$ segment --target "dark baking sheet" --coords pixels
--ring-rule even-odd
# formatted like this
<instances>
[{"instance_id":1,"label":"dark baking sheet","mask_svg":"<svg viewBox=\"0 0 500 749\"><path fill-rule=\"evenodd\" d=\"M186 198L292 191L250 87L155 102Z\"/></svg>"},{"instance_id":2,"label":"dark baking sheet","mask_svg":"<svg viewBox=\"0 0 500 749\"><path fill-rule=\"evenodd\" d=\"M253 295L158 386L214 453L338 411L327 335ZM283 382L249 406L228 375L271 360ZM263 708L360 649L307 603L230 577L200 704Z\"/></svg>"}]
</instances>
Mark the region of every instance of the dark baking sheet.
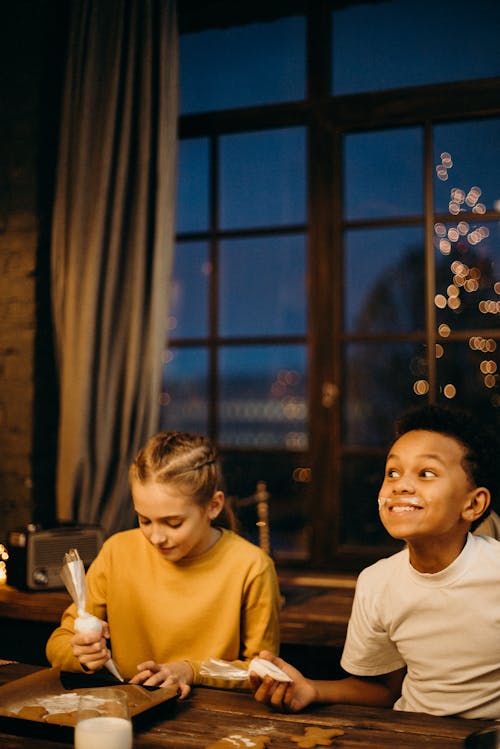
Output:
<instances>
[{"instance_id":1,"label":"dark baking sheet","mask_svg":"<svg viewBox=\"0 0 500 749\"><path fill-rule=\"evenodd\" d=\"M49 720L34 718L18 717L18 707L39 704L51 697L59 697L70 692L78 694L104 686L111 686L110 680L88 675L68 674L53 667L15 680L0 687L0 730L21 735L50 736L68 740L73 736L75 715L70 712L52 714ZM139 728L160 718L166 717L177 695L177 687L150 688L113 681L111 685L120 687L127 693L130 714L135 728Z\"/></svg>"}]
</instances>

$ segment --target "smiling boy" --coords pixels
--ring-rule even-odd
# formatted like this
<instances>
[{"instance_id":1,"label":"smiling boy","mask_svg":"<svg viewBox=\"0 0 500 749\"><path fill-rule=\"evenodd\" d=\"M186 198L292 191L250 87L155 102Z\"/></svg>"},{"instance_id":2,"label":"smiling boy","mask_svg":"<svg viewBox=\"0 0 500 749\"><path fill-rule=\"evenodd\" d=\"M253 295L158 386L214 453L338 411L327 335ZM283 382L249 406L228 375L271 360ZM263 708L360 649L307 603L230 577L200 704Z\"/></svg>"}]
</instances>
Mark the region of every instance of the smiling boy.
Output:
<instances>
[{"instance_id":1,"label":"smiling boy","mask_svg":"<svg viewBox=\"0 0 500 749\"><path fill-rule=\"evenodd\" d=\"M500 541L470 533L488 515L492 493L498 492L498 438L466 413L437 406L427 406L405 415L397 425L397 437L387 456L385 475L379 495L380 519L392 537L406 541L405 549L366 568L359 576L341 664L349 677L333 681L316 681L308 679L280 659L261 652L290 675L293 680L290 684L251 677L256 699L282 709L299 710L314 702L343 703L389 706L402 710L476 718L500 718Z\"/></svg>"}]
</instances>

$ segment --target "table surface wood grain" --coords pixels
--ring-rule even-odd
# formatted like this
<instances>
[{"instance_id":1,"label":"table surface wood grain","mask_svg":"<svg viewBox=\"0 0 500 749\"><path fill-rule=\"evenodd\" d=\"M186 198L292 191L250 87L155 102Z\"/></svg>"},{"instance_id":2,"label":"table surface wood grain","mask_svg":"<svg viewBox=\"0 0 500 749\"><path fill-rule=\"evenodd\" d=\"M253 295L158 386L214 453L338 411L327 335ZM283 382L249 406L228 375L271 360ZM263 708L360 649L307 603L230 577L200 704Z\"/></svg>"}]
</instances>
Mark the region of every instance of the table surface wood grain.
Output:
<instances>
[{"instance_id":1,"label":"table surface wood grain","mask_svg":"<svg viewBox=\"0 0 500 749\"><path fill-rule=\"evenodd\" d=\"M251 694L196 687L186 701L171 701L165 714L149 725L136 728L134 732L134 749L206 749L222 739L232 736L266 737L268 749L297 749L298 745L296 739L302 737L308 727L343 729L344 734L334 738L331 745L334 749L463 749L466 737L474 731L494 725L493 721L484 721L437 717L388 709L336 705L320 706L298 714L283 714L274 712L266 706L256 703ZM0 748L8 749L66 749L73 746L71 737L25 736L15 725L17 720L5 718L0 723ZM0 684L4 684L40 669L26 664L6 664L0 666Z\"/></svg>"}]
</instances>

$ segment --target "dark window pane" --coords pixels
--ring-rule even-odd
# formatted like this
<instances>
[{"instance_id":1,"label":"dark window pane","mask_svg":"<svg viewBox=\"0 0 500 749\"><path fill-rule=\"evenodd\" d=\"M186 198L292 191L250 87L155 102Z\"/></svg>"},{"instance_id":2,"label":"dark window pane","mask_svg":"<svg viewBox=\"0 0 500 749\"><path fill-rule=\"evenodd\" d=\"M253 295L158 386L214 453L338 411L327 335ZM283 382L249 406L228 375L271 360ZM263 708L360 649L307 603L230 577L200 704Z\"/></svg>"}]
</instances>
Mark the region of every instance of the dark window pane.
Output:
<instances>
[{"instance_id":1,"label":"dark window pane","mask_svg":"<svg viewBox=\"0 0 500 749\"><path fill-rule=\"evenodd\" d=\"M410 343L384 343L379 341L372 343L351 343L346 348L344 392L344 436L346 445L377 446L387 446L392 438L394 421L404 410L417 403L428 393L427 370L427 362L425 350L421 345Z\"/></svg>"},{"instance_id":2,"label":"dark window pane","mask_svg":"<svg viewBox=\"0 0 500 749\"><path fill-rule=\"evenodd\" d=\"M267 23L250 24L239 27L180 35L180 81L182 114L299 100L305 96L305 26L303 17L290 17Z\"/></svg>"},{"instance_id":3,"label":"dark window pane","mask_svg":"<svg viewBox=\"0 0 500 749\"><path fill-rule=\"evenodd\" d=\"M500 25L500 4L495 0L483 0L475 5L472 13L469 0L443 0L433 3L416 3L411 0L352 4L332 12L333 35L332 76L334 94L348 94L452 81L500 76L500 57L498 53L498 29Z\"/></svg>"},{"instance_id":4,"label":"dark window pane","mask_svg":"<svg viewBox=\"0 0 500 749\"><path fill-rule=\"evenodd\" d=\"M439 213L447 212L457 217L464 212L473 212L479 216L486 210L495 210L500 212L500 183L498 177L500 166L500 118L488 119L439 125L434 127L434 161L435 167L434 194L435 211Z\"/></svg>"},{"instance_id":5,"label":"dark window pane","mask_svg":"<svg viewBox=\"0 0 500 749\"><path fill-rule=\"evenodd\" d=\"M219 419L220 425L219 440L224 446L267 447L281 447L293 450L307 450L307 415L306 392L306 346L252 346L220 347L220 388Z\"/></svg>"},{"instance_id":6,"label":"dark window pane","mask_svg":"<svg viewBox=\"0 0 500 749\"><path fill-rule=\"evenodd\" d=\"M345 177L345 216L347 220L421 215L423 210L422 131L416 128L404 128L396 130L388 130L349 135L345 137L344 173Z\"/></svg>"},{"instance_id":7,"label":"dark window pane","mask_svg":"<svg viewBox=\"0 0 500 749\"><path fill-rule=\"evenodd\" d=\"M191 139L179 141L177 200L176 208L177 212L176 228L178 232L207 231L209 224L209 152L207 139Z\"/></svg>"},{"instance_id":8,"label":"dark window pane","mask_svg":"<svg viewBox=\"0 0 500 749\"><path fill-rule=\"evenodd\" d=\"M162 393L160 399L161 407L160 412L161 428L182 430L200 433L207 433L208 425L208 388L207 384L208 356L205 348L173 348L168 351L164 367Z\"/></svg>"},{"instance_id":9,"label":"dark window pane","mask_svg":"<svg viewBox=\"0 0 500 749\"><path fill-rule=\"evenodd\" d=\"M450 403L473 410L478 416L486 421L495 420L500 426L500 406L499 349L500 339L474 336L467 342L443 341L437 363L437 375L440 397L443 403Z\"/></svg>"},{"instance_id":10,"label":"dark window pane","mask_svg":"<svg viewBox=\"0 0 500 749\"><path fill-rule=\"evenodd\" d=\"M399 548L402 543L392 540L380 521L377 501L385 470L385 453L379 456L363 455L344 456L342 468L342 482L341 487L342 506L341 543L351 545L392 547Z\"/></svg>"},{"instance_id":11,"label":"dark window pane","mask_svg":"<svg viewBox=\"0 0 500 749\"><path fill-rule=\"evenodd\" d=\"M424 291L425 273L423 232L421 228L395 227L384 229L355 229L345 232L345 326L348 333L381 333L413 331L423 329L425 321Z\"/></svg>"},{"instance_id":12,"label":"dark window pane","mask_svg":"<svg viewBox=\"0 0 500 749\"><path fill-rule=\"evenodd\" d=\"M172 280L170 291L169 339L188 337L202 337L208 334L208 285L210 274L210 265L208 257L208 248L206 243L179 243L176 248Z\"/></svg>"},{"instance_id":13,"label":"dark window pane","mask_svg":"<svg viewBox=\"0 0 500 749\"><path fill-rule=\"evenodd\" d=\"M264 481L269 494L268 503L268 523L271 551L274 557L299 558L307 558L310 535L309 519L306 509L306 496L308 484L310 480L310 470L305 462L302 454L294 452L283 453L279 452L232 452L226 450L223 454L223 468L227 492L232 499L242 534L254 543L259 543L258 515L255 494L258 482Z\"/></svg>"},{"instance_id":14,"label":"dark window pane","mask_svg":"<svg viewBox=\"0 0 500 749\"><path fill-rule=\"evenodd\" d=\"M305 132L302 128L290 128L265 131L240 135L229 135L221 138L220 226L224 229L245 228L303 223L306 215Z\"/></svg>"},{"instance_id":15,"label":"dark window pane","mask_svg":"<svg viewBox=\"0 0 500 749\"><path fill-rule=\"evenodd\" d=\"M451 224L436 222L434 228L436 251L436 318L442 338L446 338L453 332L465 330L500 328L500 227L498 222L472 221L468 218L463 218Z\"/></svg>"},{"instance_id":16,"label":"dark window pane","mask_svg":"<svg viewBox=\"0 0 500 749\"><path fill-rule=\"evenodd\" d=\"M296 334L302 334L305 330L305 241L303 235L278 236L221 241L220 274L220 334L224 336Z\"/></svg>"}]
</instances>

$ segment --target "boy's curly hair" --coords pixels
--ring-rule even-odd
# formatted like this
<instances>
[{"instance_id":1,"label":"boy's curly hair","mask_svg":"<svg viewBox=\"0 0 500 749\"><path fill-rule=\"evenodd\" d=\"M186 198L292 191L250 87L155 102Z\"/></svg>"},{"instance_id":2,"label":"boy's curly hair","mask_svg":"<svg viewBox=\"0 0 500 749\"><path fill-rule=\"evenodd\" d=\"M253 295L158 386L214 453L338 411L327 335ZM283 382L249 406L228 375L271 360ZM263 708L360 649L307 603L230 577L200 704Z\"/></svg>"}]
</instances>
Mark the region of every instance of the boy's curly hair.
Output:
<instances>
[{"instance_id":1,"label":"boy's curly hair","mask_svg":"<svg viewBox=\"0 0 500 749\"><path fill-rule=\"evenodd\" d=\"M492 504L495 504L500 492L500 443L497 430L490 425L484 424L471 413L465 410L441 405L430 404L406 412L396 422L395 427L396 439L409 431L418 430L434 431L453 438L463 445L465 452L463 468L474 486L484 486L491 492ZM471 526L471 530L475 529L490 513L490 507Z\"/></svg>"}]
</instances>

